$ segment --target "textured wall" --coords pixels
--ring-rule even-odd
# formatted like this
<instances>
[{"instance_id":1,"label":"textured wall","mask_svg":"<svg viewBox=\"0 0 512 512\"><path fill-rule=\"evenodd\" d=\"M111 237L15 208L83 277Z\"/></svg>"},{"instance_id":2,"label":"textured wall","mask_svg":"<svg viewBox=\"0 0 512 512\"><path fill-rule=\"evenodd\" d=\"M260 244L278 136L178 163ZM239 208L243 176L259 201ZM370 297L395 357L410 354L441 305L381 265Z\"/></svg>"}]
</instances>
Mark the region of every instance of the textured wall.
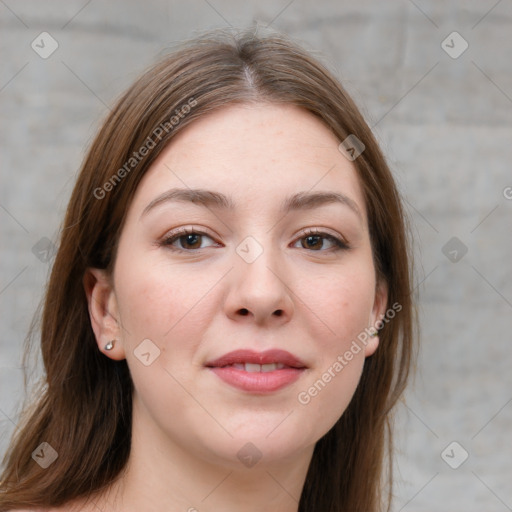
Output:
<instances>
[{"instance_id":1,"label":"textured wall","mask_svg":"<svg viewBox=\"0 0 512 512\"><path fill-rule=\"evenodd\" d=\"M505 0L435 2L422 0L361 0L357 2L288 0L237 2L233 0L147 1L0 1L1 188L0 194L1 262L0 285L1 320L0 355L0 448L3 453L17 418L19 401L23 395L21 361L22 341L41 296L51 261L51 251L72 185L87 144L118 94L170 44L212 27L244 27L255 22L283 31L302 42L335 70L362 109L385 150L405 198L415 240L417 288L421 323L422 343L416 379L398 413L397 483L394 511L512 511L512 347L512 2Z\"/></svg>"}]
</instances>

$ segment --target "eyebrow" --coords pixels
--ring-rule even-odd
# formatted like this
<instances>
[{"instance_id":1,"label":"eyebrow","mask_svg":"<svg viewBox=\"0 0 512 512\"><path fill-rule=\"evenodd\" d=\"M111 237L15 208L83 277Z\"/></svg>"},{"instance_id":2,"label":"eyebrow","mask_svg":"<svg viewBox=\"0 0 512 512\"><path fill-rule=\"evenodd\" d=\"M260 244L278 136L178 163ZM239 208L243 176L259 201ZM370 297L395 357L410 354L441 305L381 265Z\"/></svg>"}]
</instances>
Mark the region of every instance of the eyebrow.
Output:
<instances>
[{"instance_id":1,"label":"eyebrow","mask_svg":"<svg viewBox=\"0 0 512 512\"><path fill-rule=\"evenodd\" d=\"M174 188L165 192L154 199L147 205L141 215L142 217L158 206L170 202L189 202L209 208L233 211L236 206L232 198L219 192L202 189L190 189ZM354 200L343 194L335 192L322 192L298 192L285 199L281 205L280 212L284 214L294 211L301 210L308 210L334 203L341 204L350 208L362 221L362 215L358 206Z\"/></svg>"}]
</instances>

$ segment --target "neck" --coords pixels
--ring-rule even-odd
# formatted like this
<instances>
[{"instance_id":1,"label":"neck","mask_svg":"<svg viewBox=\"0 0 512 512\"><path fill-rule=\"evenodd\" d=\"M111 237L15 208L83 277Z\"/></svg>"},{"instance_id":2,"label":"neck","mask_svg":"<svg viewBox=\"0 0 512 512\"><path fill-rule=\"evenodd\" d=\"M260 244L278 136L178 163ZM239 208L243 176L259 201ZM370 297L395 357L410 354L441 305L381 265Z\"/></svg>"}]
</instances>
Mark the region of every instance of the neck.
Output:
<instances>
[{"instance_id":1,"label":"neck","mask_svg":"<svg viewBox=\"0 0 512 512\"><path fill-rule=\"evenodd\" d=\"M108 494L93 502L106 512L133 512L143 510L150 512L207 512L212 511L235 512L259 512L263 510L278 510L282 512L297 512L300 497L315 445L304 448L289 457L263 463L264 458L252 467L245 467L234 455L233 460L214 457L211 453L201 454L193 453L176 442L172 442L160 429L142 420L136 421L143 416L134 414L132 433L132 446L129 461L118 481L109 488ZM241 444L233 440L233 445Z\"/></svg>"}]
</instances>

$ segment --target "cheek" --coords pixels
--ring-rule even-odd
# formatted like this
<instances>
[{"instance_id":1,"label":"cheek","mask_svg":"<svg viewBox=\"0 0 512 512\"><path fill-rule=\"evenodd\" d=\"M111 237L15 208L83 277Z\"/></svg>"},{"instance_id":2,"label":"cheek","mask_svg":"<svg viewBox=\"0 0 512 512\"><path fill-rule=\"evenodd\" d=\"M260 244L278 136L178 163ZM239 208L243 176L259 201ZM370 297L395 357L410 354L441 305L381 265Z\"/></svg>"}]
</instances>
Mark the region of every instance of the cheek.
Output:
<instances>
[{"instance_id":1,"label":"cheek","mask_svg":"<svg viewBox=\"0 0 512 512\"><path fill-rule=\"evenodd\" d=\"M341 354L320 370L311 375L309 381L297 394L297 402L303 418L315 418L315 422L311 427L314 436L319 438L331 429L347 409L359 382L364 362L364 358L361 351L349 361Z\"/></svg>"},{"instance_id":2,"label":"cheek","mask_svg":"<svg viewBox=\"0 0 512 512\"><path fill-rule=\"evenodd\" d=\"M138 264L133 253L130 258L120 258L116 263L116 292L119 314L123 327L123 343L125 347L125 355L135 382L141 377L141 391L148 372L141 372L141 361L136 359L141 349L143 340L150 340L156 347L148 345L158 356L153 366L169 370L181 382L187 382L190 377L190 364L195 365L198 349L219 307L216 285L226 271L214 271L202 272L196 268L188 270L182 266L169 264L161 261L152 261L146 254L144 263ZM159 378L168 381L170 376L164 372ZM152 374L150 381L155 379L156 375Z\"/></svg>"},{"instance_id":3,"label":"cheek","mask_svg":"<svg viewBox=\"0 0 512 512\"><path fill-rule=\"evenodd\" d=\"M329 276L304 278L298 280L301 284L297 294L304 302L304 311L308 313L311 319L310 325L318 328L315 338L319 349L331 358L334 353L346 350L354 339L369 326L375 297L375 279L372 265L356 264L336 272L331 272Z\"/></svg>"},{"instance_id":4,"label":"cheek","mask_svg":"<svg viewBox=\"0 0 512 512\"><path fill-rule=\"evenodd\" d=\"M119 258L116 264L116 292L119 314L123 327L123 340L125 355L135 387L137 402L156 423L167 426L172 425L176 410L184 411L183 420L188 416L198 415L203 419L204 411L194 404L186 390L190 388L190 367L209 321L208 316L211 312L208 293L217 279L212 275L199 277L185 272L180 267L153 262L146 256L144 262L139 263L133 253L129 258Z\"/></svg>"},{"instance_id":5,"label":"cheek","mask_svg":"<svg viewBox=\"0 0 512 512\"><path fill-rule=\"evenodd\" d=\"M116 263L116 293L120 317L129 337L153 337L164 342L166 338L172 337L175 331L186 325L190 328L197 324L198 317L201 313L201 307L202 301L215 281L215 276L202 274L198 271L188 272L178 265L171 265L160 262L154 262L147 255L138 262L135 258L120 258ZM192 316L196 322L191 324Z\"/></svg>"},{"instance_id":6,"label":"cheek","mask_svg":"<svg viewBox=\"0 0 512 512\"><path fill-rule=\"evenodd\" d=\"M311 287L311 282L303 283L301 295L308 298L303 301L310 307L313 316L317 316L321 321L311 321L309 325L317 325L317 330L309 334L316 340L317 358L316 365L297 394L297 402L304 413L318 419L315 429L326 432L333 426L347 408L359 382L365 359L365 341L368 337L365 331L370 325L370 317L374 301L375 281L371 266L361 266L353 266L350 272L340 272L322 280L316 280L322 287Z\"/></svg>"}]
</instances>

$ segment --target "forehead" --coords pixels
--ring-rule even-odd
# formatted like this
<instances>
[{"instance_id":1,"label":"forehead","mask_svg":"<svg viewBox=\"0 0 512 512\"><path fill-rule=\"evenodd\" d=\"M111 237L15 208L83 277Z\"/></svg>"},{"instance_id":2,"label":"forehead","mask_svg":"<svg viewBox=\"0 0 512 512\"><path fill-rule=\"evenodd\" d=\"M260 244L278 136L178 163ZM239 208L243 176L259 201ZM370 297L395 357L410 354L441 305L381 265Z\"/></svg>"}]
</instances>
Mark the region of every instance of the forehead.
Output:
<instances>
[{"instance_id":1,"label":"forehead","mask_svg":"<svg viewBox=\"0 0 512 512\"><path fill-rule=\"evenodd\" d=\"M326 191L339 192L351 198L357 205L365 221L365 205L356 169L338 150L339 140L320 120L306 111L293 105L261 104L234 105L221 109L196 120L176 135L151 166L138 187L133 206L140 210L157 195L171 188L200 188L217 191L233 197L236 207L242 209L257 206L265 207L282 202L282 198L299 191L309 192Z\"/></svg>"}]
</instances>

